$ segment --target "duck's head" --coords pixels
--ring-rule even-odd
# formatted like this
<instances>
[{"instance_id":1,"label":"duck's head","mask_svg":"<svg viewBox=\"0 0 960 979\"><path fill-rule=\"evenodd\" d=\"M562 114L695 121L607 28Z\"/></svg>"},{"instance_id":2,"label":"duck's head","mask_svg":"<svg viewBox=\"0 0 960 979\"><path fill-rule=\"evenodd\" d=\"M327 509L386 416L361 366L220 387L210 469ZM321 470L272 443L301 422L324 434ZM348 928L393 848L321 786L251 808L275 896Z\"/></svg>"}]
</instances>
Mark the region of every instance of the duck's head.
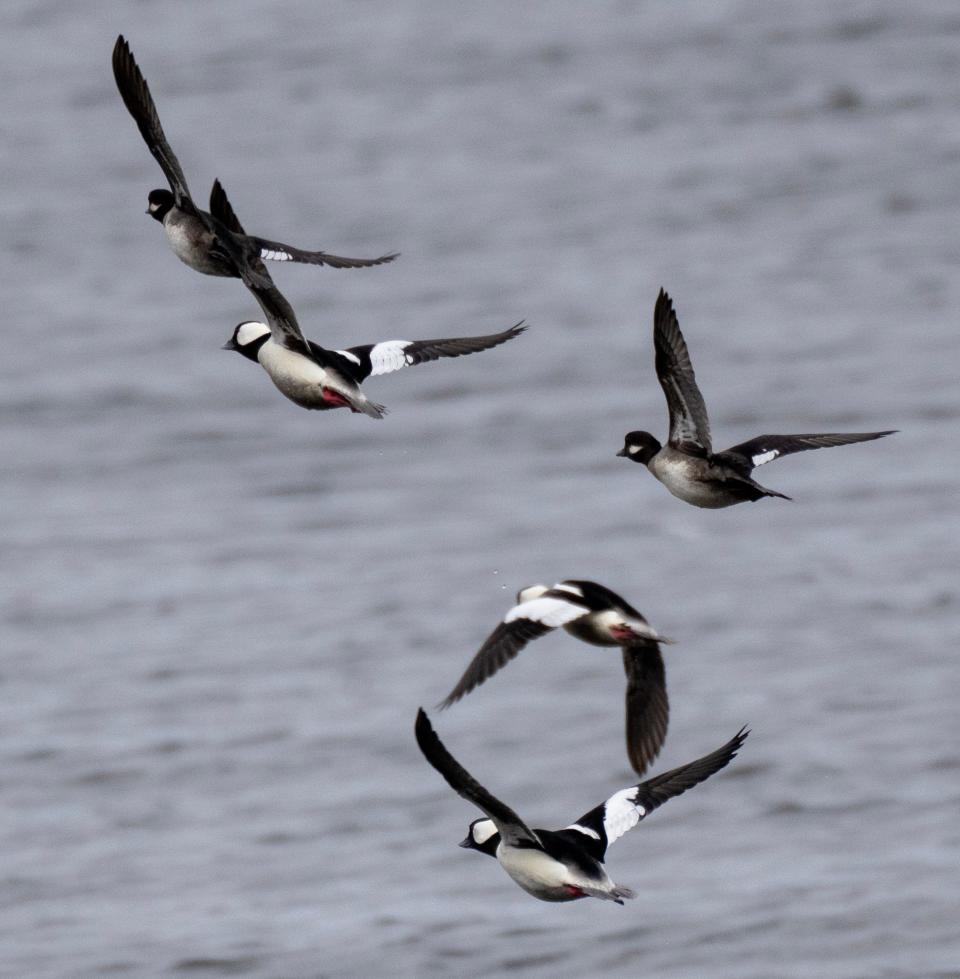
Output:
<instances>
[{"instance_id":1,"label":"duck's head","mask_svg":"<svg viewBox=\"0 0 960 979\"><path fill-rule=\"evenodd\" d=\"M165 216L174 205L175 202L173 194L168 190L164 189L155 189L150 191L148 198L148 206L146 213L159 222L163 222Z\"/></svg>"},{"instance_id":2,"label":"duck's head","mask_svg":"<svg viewBox=\"0 0 960 979\"><path fill-rule=\"evenodd\" d=\"M258 352L270 336L269 326L265 323L257 321L245 321L237 325L231 338L223 345L222 349L238 352L254 362L258 361Z\"/></svg>"},{"instance_id":3,"label":"duck's head","mask_svg":"<svg viewBox=\"0 0 960 979\"><path fill-rule=\"evenodd\" d=\"M500 841L500 837L493 820L486 818L479 818L471 823L468 829L468 833L464 840L458 845L464 848L473 849L491 856L496 856L496 851Z\"/></svg>"},{"instance_id":4,"label":"duck's head","mask_svg":"<svg viewBox=\"0 0 960 979\"><path fill-rule=\"evenodd\" d=\"M661 450L662 445L653 435L644 431L632 431L625 436L624 446L616 455L627 458L635 462L646 464Z\"/></svg>"}]
</instances>

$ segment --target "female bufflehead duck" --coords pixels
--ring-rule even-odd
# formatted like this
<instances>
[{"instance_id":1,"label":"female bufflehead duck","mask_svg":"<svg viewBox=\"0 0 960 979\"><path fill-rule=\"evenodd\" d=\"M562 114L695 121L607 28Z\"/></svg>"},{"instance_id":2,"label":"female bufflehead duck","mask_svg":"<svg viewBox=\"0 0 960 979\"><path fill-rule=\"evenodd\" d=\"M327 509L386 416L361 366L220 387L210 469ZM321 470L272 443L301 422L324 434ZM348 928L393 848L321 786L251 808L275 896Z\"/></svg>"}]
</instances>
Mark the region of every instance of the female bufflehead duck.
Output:
<instances>
[{"instance_id":1,"label":"female bufflehead duck","mask_svg":"<svg viewBox=\"0 0 960 979\"><path fill-rule=\"evenodd\" d=\"M240 271L242 279L257 300L268 322L250 321L239 323L224 349L235 351L262 366L280 391L293 402L305 408L319 410L343 407L380 419L386 412L385 408L368 400L358 385L369 376L387 373L443 357L455 357L492 348L521 334L526 328L522 321L509 329L493 335L416 341L394 340L342 350L328 350L304 338L292 308L273 283L261 262L251 264L238 237L232 230L239 224L219 181L215 181L211 196L211 210L221 229L217 237L217 244Z\"/></svg>"},{"instance_id":2,"label":"female bufflehead duck","mask_svg":"<svg viewBox=\"0 0 960 979\"><path fill-rule=\"evenodd\" d=\"M749 733L745 728L719 749L695 761L618 792L561 831L528 828L520 816L481 786L446 750L421 707L417 716L414 735L424 756L456 792L482 810L487 818L472 821L466 838L460 845L495 857L506 872L521 888L541 900L560 903L590 896L622 904L624 899L637 897L631 889L612 882L603 864L607 847L660 805L704 780L730 763Z\"/></svg>"},{"instance_id":3,"label":"female bufflehead duck","mask_svg":"<svg viewBox=\"0 0 960 979\"><path fill-rule=\"evenodd\" d=\"M238 277L236 267L215 249L216 227L209 213L199 209L191 198L182 169L164 134L150 91L124 37L119 35L113 51L113 70L119 91L150 151L160 165L170 185L170 190L154 189L148 196L148 214L162 224L172 251L186 264L203 274ZM321 251L306 251L274 241L246 235L240 229L242 243L250 259L287 261L343 268L369 267L392 261L397 255L391 254L374 259L356 259L337 256Z\"/></svg>"},{"instance_id":4,"label":"female bufflehead duck","mask_svg":"<svg viewBox=\"0 0 960 979\"><path fill-rule=\"evenodd\" d=\"M663 660L659 646L673 641L656 632L642 615L617 594L597 583L584 580L566 580L552 586L536 585L522 589L517 595L517 602L483 644L454 688L440 706L448 707L477 687L515 657L527 643L561 626L576 638L594 645L621 648L627 680L626 701L626 742L630 763L638 775L642 775L661 748L667 732L669 709Z\"/></svg>"},{"instance_id":5,"label":"female bufflehead duck","mask_svg":"<svg viewBox=\"0 0 960 979\"><path fill-rule=\"evenodd\" d=\"M779 457L800 451L873 440L892 434L894 430L880 432L788 435L762 435L718 453L712 451L709 421L704 401L697 384L686 344L680 330L670 297L662 288L656 301L654 321L655 365L669 408L669 437L666 447L648 432L636 431L627 434L623 449L616 454L644 465L675 496L695 506L706 508L721 508L766 497L790 498L781 493L764 488L751 478L752 470Z\"/></svg>"}]
</instances>

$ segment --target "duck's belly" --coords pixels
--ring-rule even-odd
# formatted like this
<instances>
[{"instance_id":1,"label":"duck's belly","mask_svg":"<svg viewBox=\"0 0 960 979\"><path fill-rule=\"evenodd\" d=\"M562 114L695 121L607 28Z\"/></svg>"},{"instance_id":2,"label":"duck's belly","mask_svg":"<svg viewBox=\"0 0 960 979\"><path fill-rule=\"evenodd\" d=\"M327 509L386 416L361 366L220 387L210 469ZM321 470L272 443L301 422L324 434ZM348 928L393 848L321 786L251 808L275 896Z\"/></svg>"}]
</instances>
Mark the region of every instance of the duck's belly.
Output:
<instances>
[{"instance_id":1,"label":"duck's belly","mask_svg":"<svg viewBox=\"0 0 960 979\"><path fill-rule=\"evenodd\" d=\"M183 262L199 272L212 275L227 276L232 274L225 269L223 263L212 258L208 255L212 237L203 224L193 216L186 215L172 218L168 216L163 225L169 243L175 255Z\"/></svg>"},{"instance_id":2,"label":"duck's belly","mask_svg":"<svg viewBox=\"0 0 960 979\"><path fill-rule=\"evenodd\" d=\"M665 456L661 452L652 461L650 467L652 474L675 496L690 504L703 508L723 508L742 501L742 497L730 492L725 492L717 482L705 482L695 476L696 461L683 456Z\"/></svg>"},{"instance_id":3,"label":"duck's belly","mask_svg":"<svg viewBox=\"0 0 960 979\"><path fill-rule=\"evenodd\" d=\"M324 397L324 388L330 385L330 379L325 370L313 361L272 341L268 341L261 349L257 357L277 388L288 398L301 406L309 408L323 408L332 407Z\"/></svg>"},{"instance_id":4,"label":"duck's belly","mask_svg":"<svg viewBox=\"0 0 960 979\"><path fill-rule=\"evenodd\" d=\"M559 902L574 900L584 895L576 893L576 886L566 866L538 849L507 847L501 845L497 852L497 858L506 872L519 886L532 895L544 901Z\"/></svg>"}]
</instances>

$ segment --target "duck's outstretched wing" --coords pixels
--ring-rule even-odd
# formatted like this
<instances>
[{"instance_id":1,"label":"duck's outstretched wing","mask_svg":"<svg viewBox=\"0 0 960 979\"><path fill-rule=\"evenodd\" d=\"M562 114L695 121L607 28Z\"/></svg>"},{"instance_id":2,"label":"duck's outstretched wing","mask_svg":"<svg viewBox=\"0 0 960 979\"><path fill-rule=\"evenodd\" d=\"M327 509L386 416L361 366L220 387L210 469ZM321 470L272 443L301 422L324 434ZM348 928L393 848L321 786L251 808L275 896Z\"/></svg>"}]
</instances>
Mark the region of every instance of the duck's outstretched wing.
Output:
<instances>
[{"instance_id":1,"label":"duck's outstretched wing","mask_svg":"<svg viewBox=\"0 0 960 979\"><path fill-rule=\"evenodd\" d=\"M441 708L448 707L480 685L510 661L531 641L588 613L589 609L575 600L574 596L559 594L552 589L541 596L517 604L507 612L502 621L487 638L452 691L440 704Z\"/></svg>"},{"instance_id":2,"label":"duck's outstretched wing","mask_svg":"<svg viewBox=\"0 0 960 979\"><path fill-rule=\"evenodd\" d=\"M147 83L139 68L123 35L119 35L114 46L112 60L114 76L123 101L134 120L149 150L161 167L169 183L177 207L188 213L201 215L190 195L182 169L176 156L166 138Z\"/></svg>"},{"instance_id":3,"label":"duck's outstretched wing","mask_svg":"<svg viewBox=\"0 0 960 979\"><path fill-rule=\"evenodd\" d=\"M523 841L539 846L539 840L514 811L495 797L475 780L449 753L435 732L425 712L420 707L415 724L415 736L419 747L428 761L457 793L481 809L495 824L502 840L510 846Z\"/></svg>"},{"instance_id":4,"label":"duck's outstretched wing","mask_svg":"<svg viewBox=\"0 0 960 979\"><path fill-rule=\"evenodd\" d=\"M292 262L325 266L341 269L362 268L377 266L391 262L398 257L399 253L391 253L371 259L352 258L339 256L319 250L314 251L302 249L279 242L250 235L251 243L255 246L261 259L280 262Z\"/></svg>"},{"instance_id":5,"label":"duck's outstretched wing","mask_svg":"<svg viewBox=\"0 0 960 979\"><path fill-rule=\"evenodd\" d=\"M250 258L282 262L290 261L300 263L326 265L335 268L358 268L375 266L393 261L400 253L393 253L373 259L356 259L337 256L321 251L309 251L255 236L247 235L224 195L222 201L220 197L223 193L219 181L215 181L211 191L210 209L234 234L242 236L246 239L244 244Z\"/></svg>"},{"instance_id":6,"label":"duck's outstretched wing","mask_svg":"<svg viewBox=\"0 0 960 979\"><path fill-rule=\"evenodd\" d=\"M735 756L749 734L748 729L744 728L721 748L692 762L674 769L634 786L619 791L566 828L565 832L576 832L578 841L598 860L603 860L607 847L640 822L644 817L667 801L703 781L727 765Z\"/></svg>"},{"instance_id":7,"label":"duck's outstretched wing","mask_svg":"<svg viewBox=\"0 0 960 979\"><path fill-rule=\"evenodd\" d=\"M669 705L666 687L664 663L658 642L639 643L623 647L623 662L627 679L626 698L626 739L628 759L635 772L642 776L660 751L666 736L669 718Z\"/></svg>"},{"instance_id":8,"label":"duck's outstretched wing","mask_svg":"<svg viewBox=\"0 0 960 979\"><path fill-rule=\"evenodd\" d=\"M703 397L698 387L687 347L681 332L671 299L662 288L655 303L654 336L656 372L667 401L669 412L669 445L701 450L704 455L712 452L709 421Z\"/></svg>"},{"instance_id":9,"label":"duck's outstretched wing","mask_svg":"<svg viewBox=\"0 0 960 979\"><path fill-rule=\"evenodd\" d=\"M361 380L367 376L384 374L437 359L457 357L493 348L518 336L528 328L522 321L510 328L497 334L468 337L426 340L391 340L369 345L356 346L339 352L357 361L357 370Z\"/></svg>"},{"instance_id":10,"label":"duck's outstretched wing","mask_svg":"<svg viewBox=\"0 0 960 979\"><path fill-rule=\"evenodd\" d=\"M895 433L895 430L866 433L842 433L779 435L762 435L730 448L714 457L721 460L732 457L742 465L746 465L751 469L763 465L783 456L802 451L850 444L878 439Z\"/></svg>"}]
</instances>

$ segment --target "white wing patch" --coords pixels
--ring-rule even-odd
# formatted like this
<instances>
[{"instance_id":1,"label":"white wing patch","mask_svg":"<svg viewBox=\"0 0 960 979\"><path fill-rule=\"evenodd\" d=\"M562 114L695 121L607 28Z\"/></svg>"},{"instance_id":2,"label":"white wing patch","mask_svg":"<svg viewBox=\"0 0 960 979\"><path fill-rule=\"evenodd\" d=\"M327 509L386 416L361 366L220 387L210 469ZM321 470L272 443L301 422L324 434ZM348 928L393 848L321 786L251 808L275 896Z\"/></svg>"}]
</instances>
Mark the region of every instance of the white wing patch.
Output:
<instances>
[{"instance_id":1,"label":"white wing patch","mask_svg":"<svg viewBox=\"0 0 960 979\"><path fill-rule=\"evenodd\" d=\"M583 597L582 589L578 586L565 582L564 582L553 585L553 590L565 592L581 598Z\"/></svg>"},{"instance_id":2,"label":"white wing patch","mask_svg":"<svg viewBox=\"0 0 960 979\"><path fill-rule=\"evenodd\" d=\"M270 328L266 323L255 321L248 321L239 325L236 331L236 341L240 346L244 346L253 342L270 333Z\"/></svg>"},{"instance_id":3,"label":"white wing patch","mask_svg":"<svg viewBox=\"0 0 960 979\"><path fill-rule=\"evenodd\" d=\"M286 252L263 248L265 249L261 249L260 255L261 259L282 262L292 260L292 256Z\"/></svg>"},{"instance_id":4,"label":"white wing patch","mask_svg":"<svg viewBox=\"0 0 960 979\"><path fill-rule=\"evenodd\" d=\"M511 609L504 618L505 624L522 618L539 623L550 628L557 628L585 615L588 610L580 606L556 598L540 597L522 603Z\"/></svg>"},{"instance_id":5,"label":"white wing patch","mask_svg":"<svg viewBox=\"0 0 960 979\"><path fill-rule=\"evenodd\" d=\"M780 451L777 449L772 449L765 452L757 454L752 457L753 466L758 467L775 459L780 455Z\"/></svg>"},{"instance_id":6,"label":"white wing patch","mask_svg":"<svg viewBox=\"0 0 960 979\"><path fill-rule=\"evenodd\" d=\"M405 354L405 350L413 342L404 340L392 340L375 344L370 351L369 355L371 364L371 375L378 375L388 373L399 370L411 363Z\"/></svg>"},{"instance_id":7,"label":"white wing patch","mask_svg":"<svg viewBox=\"0 0 960 979\"><path fill-rule=\"evenodd\" d=\"M604 829L607 836L608 846L629 830L636 826L646 813L644 807L636 803L636 787L630 787L616 793L607 800L604 807Z\"/></svg>"},{"instance_id":8,"label":"white wing patch","mask_svg":"<svg viewBox=\"0 0 960 979\"><path fill-rule=\"evenodd\" d=\"M358 365L362 364L361 363L360 358L351 352L342 350L335 351L345 358Z\"/></svg>"}]
</instances>

